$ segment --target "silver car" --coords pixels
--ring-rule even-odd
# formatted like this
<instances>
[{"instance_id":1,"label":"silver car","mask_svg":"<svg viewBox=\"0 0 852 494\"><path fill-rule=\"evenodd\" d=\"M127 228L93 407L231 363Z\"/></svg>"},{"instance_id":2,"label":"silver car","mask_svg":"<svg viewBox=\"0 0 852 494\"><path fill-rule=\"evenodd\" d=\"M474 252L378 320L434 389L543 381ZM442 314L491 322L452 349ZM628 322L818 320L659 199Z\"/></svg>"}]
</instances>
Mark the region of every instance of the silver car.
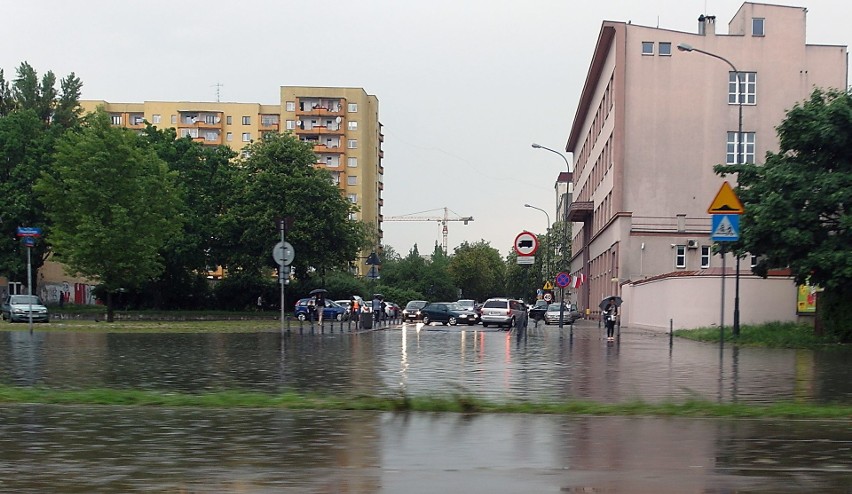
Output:
<instances>
[{"instance_id":1,"label":"silver car","mask_svg":"<svg viewBox=\"0 0 852 494\"><path fill-rule=\"evenodd\" d=\"M562 305L562 310L559 303L555 303L548 305L547 310L544 315L545 324L559 324L560 314L562 312L563 324L572 324L581 317L580 313L575 306Z\"/></svg>"},{"instance_id":2,"label":"silver car","mask_svg":"<svg viewBox=\"0 0 852 494\"><path fill-rule=\"evenodd\" d=\"M38 297L33 295L7 295L0 307L0 314L4 320L11 322L21 321L22 322L28 322L31 316L33 322L49 322L49 312Z\"/></svg>"},{"instance_id":3,"label":"silver car","mask_svg":"<svg viewBox=\"0 0 852 494\"><path fill-rule=\"evenodd\" d=\"M483 327L487 327L492 324L496 326L505 326L508 328L515 326L517 319L525 316L525 305L520 301L515 299L503 298L490 298L484 303L481 309L480 320Z\"/></svg>"}]
</instances>

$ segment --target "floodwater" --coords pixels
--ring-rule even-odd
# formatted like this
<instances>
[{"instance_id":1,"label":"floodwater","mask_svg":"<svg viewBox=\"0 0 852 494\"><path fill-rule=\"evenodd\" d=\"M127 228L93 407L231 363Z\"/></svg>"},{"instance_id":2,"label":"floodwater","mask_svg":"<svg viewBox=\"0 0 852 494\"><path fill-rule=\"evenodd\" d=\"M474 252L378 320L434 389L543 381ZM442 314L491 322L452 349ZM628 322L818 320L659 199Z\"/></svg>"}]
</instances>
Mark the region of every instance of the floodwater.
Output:
<instances>
[{"instance_id":1,"label":"floodwater","mask_svg":"<svg viewBox=\"0 0 852 494\"><path fill-rule=\"evenodd\" d=\"M105 334L13 331L0 333L0 384L27 386L41 385L55 388L108 387L195 392L217 390L246 390L275 392L289 390L365 394L455 395L466 394L496 400L552 400L585 399L607 402L639 400L650 402L696 398L721 402L764 403L791 401L806 403L852 403L852 348L821 350L776 350L728 347L675 339L671 345L668 334L622 330L619 341L606 342L596 325L583 321L572 330L550 326L531 327L525 338L518 339L515 333L484 328L410 325L369 332L280 333L272 326L269 332L246 334Z\"/></svg>"},{"instance_id":2,"label":"floodwater","mask_svg":"<svg viewBox=\"0 0 852 494\"><path fill-rule=\"evenodd\" d=\"M307 492L312 493L477 493L600 492L605 493L852 492L852 425L847 421L815 421L361 412L27 405L0 406L0 492L109 493L144 492L211 493ZM102 387L198 392L207 390L314 391L333 393L436 395L467 394L497 400L589 399L614 403L636 399L653 402L697 397L722 402L767 403L777 401L852 403L849 350L813 351L741 349L677 340L670 347L668 335L623 329L619 341L608 344L595 324L581 323L572 331L551 326L533 328L522 338L504 331L412 325L362 333L281 333L274 330L252 334L69 334L17 331L0 333L0 383L57 388Z\"/></svg>"}]
</instances>

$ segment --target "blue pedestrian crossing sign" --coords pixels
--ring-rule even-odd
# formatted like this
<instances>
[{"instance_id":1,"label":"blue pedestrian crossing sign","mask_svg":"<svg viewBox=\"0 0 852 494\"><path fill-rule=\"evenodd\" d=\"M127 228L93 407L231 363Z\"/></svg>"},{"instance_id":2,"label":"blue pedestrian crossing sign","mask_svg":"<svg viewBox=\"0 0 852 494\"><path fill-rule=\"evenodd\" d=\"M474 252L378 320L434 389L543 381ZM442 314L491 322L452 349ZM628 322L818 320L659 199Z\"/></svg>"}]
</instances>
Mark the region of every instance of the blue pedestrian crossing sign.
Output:
<instances>
[{"instance_id":1,"label":"blue pedestrian crossing sign","mask_svg":"<svg viewBox=\"0 0 852 494\"><path fill-rule=\"evenodd\" d=\"M721 242L729 242L739 240L740 231L739 224L740 215L736 214L711 214L712 221L711 232L711 240Z\"/></svg>"}]
</instances>

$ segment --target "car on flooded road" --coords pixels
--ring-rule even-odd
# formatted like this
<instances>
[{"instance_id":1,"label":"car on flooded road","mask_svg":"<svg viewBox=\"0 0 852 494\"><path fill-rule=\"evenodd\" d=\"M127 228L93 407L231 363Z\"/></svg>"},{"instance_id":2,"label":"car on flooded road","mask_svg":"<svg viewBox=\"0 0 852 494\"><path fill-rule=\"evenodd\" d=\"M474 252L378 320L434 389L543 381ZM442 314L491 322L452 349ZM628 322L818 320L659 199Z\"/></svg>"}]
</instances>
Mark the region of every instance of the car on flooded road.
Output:
<instances>
[{"instance_id":1,"label":"car on flooded road","mask_svg":"<svg viewBox=\"0 0 852 494\"><path fill-rule=\"evenodd\" d=\"M476 322L476 313L465 309L455 302L434 302L426 304L420 311L422 320L424 325L428 325L433 322L439 322L448 325L454 326L460 324L474 325Z\"/></svg>"}]
</instances>

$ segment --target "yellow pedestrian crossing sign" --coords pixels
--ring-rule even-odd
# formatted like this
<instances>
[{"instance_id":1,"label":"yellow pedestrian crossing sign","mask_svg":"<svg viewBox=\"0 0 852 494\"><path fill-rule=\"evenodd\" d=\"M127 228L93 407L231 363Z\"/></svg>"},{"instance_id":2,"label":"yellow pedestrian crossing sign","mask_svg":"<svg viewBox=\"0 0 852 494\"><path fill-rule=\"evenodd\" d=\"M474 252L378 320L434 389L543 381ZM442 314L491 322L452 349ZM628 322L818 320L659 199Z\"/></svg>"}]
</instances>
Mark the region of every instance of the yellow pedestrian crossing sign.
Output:
<instances>
[{"instance_id":1,"label":"yellow pedestrian crossing sign","mask_svg":"<svg viewBox=\"0 0 852 494\"><path fill-rule=\"evenodd\" d=\"M553 286L549 279L544 283L543 290L552 290L553 288Z\"/></svg>"},{"instance_id":2,"label":"yellow pedestrian crossing sign","mask_svg":"<svg viewBox=\"0 0 852 494\"><path fill-rule=\"evenodd\" d=\"M724 181L721 187L707 211L710 214L743 214L744 210L743 206L728 182Z\"/></svg>"}]
</instances>

